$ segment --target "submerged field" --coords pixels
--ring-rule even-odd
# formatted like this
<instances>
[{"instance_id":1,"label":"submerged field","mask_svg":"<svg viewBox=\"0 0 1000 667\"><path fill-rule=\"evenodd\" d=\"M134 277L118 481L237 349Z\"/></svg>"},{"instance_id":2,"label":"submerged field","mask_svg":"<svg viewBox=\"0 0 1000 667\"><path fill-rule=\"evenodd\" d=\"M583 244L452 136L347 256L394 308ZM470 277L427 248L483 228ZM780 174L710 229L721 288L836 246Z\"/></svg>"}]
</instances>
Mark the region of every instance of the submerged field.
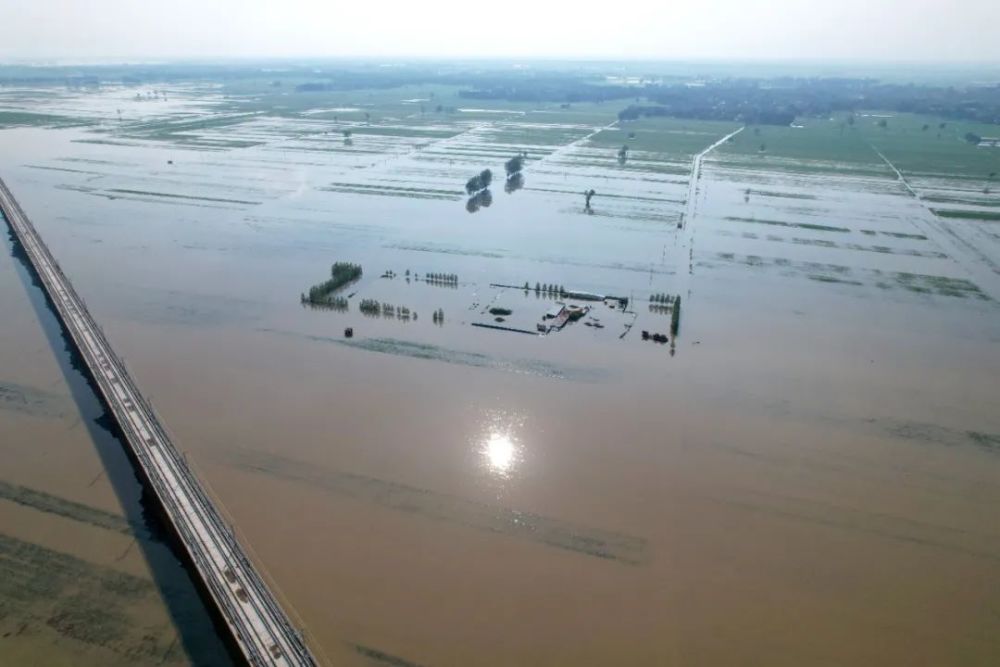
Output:
<instances>
[{"instance_id":1,"label":"submerged field","mask_svg":"<svg viewBox=\"0 0 1000 667\"><path fill-rule=\"evenodd\" d=\"M1000 171L1000 149L977 148L962 140L971 127L911 116L804 119L784 128L667 118L618 123L615 104L537 104L466 100L444 86L303 94L246 82L94 91L0 88L0 175L9 184L322 658L337 664L939 664L990 665L999 653L1000 538L992 509L1000 498L1000 426L995 409L1000 363L1000 197L989 173ZM6 333L0 342L0 438L8 464L0 475L0 554L14 576L2 601L0 656L68 662L83 645L97 664L198 661L219 648L176 636L205 618L183 614L150 549L114 560L146 528L135 492L87 491L117 445L77 426L98 417L81 409L37 324L38 295L10 254L0 265ZM364 273L332 288L321 308L303 302L310 287L330 278L334 262L359 263ZM464 190L467 179L488 168L494 173L489 202ZM524 155L522 179L506 182L503 163ZM590 308L579 320L553 327L567 306ZM44 457L31 446L42 434L54 451ZM108 477L132 479L121 457Z\"/></svg>"}]
</instances>

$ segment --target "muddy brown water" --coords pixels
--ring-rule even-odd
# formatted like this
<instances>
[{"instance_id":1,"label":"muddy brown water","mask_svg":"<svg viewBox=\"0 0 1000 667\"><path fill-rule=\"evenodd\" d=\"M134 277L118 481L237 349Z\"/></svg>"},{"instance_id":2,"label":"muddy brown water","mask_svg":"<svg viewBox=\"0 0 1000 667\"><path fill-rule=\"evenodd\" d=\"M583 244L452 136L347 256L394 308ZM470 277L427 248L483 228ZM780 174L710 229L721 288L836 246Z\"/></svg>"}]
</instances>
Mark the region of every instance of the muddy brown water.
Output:
<instances>
[{"instance_id":1,"label":"muddy brown water","mask_svg":"<svg viewBox=\"0 0 1000 667\"><path fill-rule=\"evenodd\" d=\"M0 655L4 664L84 665L175 664L230 664L230 656L157 513L155 501L144 492L108 418L83 374L27 265L8 237L5 228L0 283L0 340L4 341L0 353L0 449L4 461L0 489Z\"/></svg>"},{"instance_id":2,"label":"muddy brown water","mask_svg":"<svg viewBox=\"0 0 1000 667\"><path fill-rule=\"evenodd\" d=\"M2 174L315 648L329 663L418 665L995 664L1000 660L1000 411L1000 317L991 285L976 283L983 295L939 292L900 273L972 280L955 258L866 251L848 244L942 251L933 241L866 234L860 229L917 234L905 197L887 180L884 190L773 173L734 174L722 163L705 163L691 253L671 224L583 215L575 195L521 190L470 216L463 202L316 191L324 167L291 167L261 189L260 204L204 208L199 204L98 196L79 190L92 176L28 168L70 156L140 165L89 183L126 190L177 192L201 177L218 200L254 197L219 185L212 161L229 160L266 175L259 149L207 155L170 146L117 147L71 143L77 131L27 130L0 132ZM177 595L196 607L189 584L172 599L155 556L128 546L138 490L117 494L108 478L128 478L127 461L100 453L118 444L80 425L97 414L93 397L73 395L17 261L6 252L0 264L0 439L3 449L0 525L5 563L88 571L72 589L18 589L18 605L4 607L2 656L51 656L69 664L81 645L96 664L190 660L220 655L204 637L205 611L177 616ZM534 293L488 287L527 281L636 297L636 327L621 340L618 315L598 305L605 330L576 325L546 338L472 328L495 299L532 324L552 303ZM349 313L304 308L297 298L337 260L361 262L366 270ZM639 339L640 329L668 331L670 317L651 313L641 298L685 284L681 334L674 349ZM84 617L108 587L116 591L118 633L42 606L69 605ZM417 321L363 317L354 306L364 296L416 309ZM821 199L742 198L746 186L765 178L770 190L807 191ZM405 270L458 273L455 289L405 281ZM848 233L733 221L734 217L847 227ZM188 175L160 173L168 153ZM589 176L574 174L566 189L581 192ZM838 247L803 243L832 237Z\"/></svg>"}]
</instances>

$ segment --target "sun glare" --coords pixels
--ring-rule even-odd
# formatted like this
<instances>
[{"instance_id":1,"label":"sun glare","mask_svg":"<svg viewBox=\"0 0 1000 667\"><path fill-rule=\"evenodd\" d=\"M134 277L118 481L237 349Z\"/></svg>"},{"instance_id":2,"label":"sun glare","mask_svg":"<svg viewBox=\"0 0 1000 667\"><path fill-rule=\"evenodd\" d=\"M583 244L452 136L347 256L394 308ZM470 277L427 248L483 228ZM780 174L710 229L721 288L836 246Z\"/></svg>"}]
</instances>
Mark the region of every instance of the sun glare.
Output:
<instances>
[{"instance_id":1,"label":"sun glare","mask_svg":"<svg viewBox=\"0 0 1000 667\"><path fill-rule=\"evenodd\" d=\"M484 452L489 466L493 471L503 474L509 472L515 462L516 454L516 448L512 439L508 435L495 433L491 434L485 445Z\"/></svg>"}]
</instances>

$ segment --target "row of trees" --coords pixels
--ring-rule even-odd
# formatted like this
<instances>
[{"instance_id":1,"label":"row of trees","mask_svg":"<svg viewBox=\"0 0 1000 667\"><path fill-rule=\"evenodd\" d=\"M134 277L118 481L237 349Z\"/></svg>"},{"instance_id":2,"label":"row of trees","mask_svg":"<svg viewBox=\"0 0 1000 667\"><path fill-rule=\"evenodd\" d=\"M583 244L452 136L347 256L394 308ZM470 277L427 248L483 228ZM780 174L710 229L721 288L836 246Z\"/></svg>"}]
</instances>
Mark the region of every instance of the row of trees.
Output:
<instances>
[{"instance_id":1,"label":"row of trees","mask_svg":"<svg viewBox=\"0 0 1000 667\"><path fill-rule=\"evenodd\" d=\"M336 262L331 267L331 277L339 282L339 286L360 278L363 273L362 265L345 262Z\"/></svg>"},{"instance_id":2,"label":"row of trees","mask_svg":"<svg viewBox=\"0 0 1000 667\"><path fill-rule=\"evenodd\" d=\"M426 282L446 284L457 285L458 281L458 277L457 274L429 273L425 274Z\"/></svg>"},{"instance_id":3,"label":"row of trees","mask_svg":"<svg viewBox=\"0 0 1000 667\"><path fill-rule=\"evenodd\" d=\"M379 301L372 299L364 299L359 303L359 308L362 313L372 315L378 315L381 311L381 305Z\"/></svg>"},{"instance_id":4,"label":"row of trees","mask_svg":"<svg viewBox=\"0 0 1000 667\"><path fill-rule=\"evenodd\" d=\"M371 316L395 317L399 319L408 320L412 318L414 320L418 319L417 311L411 311L408 307L398 306L373 299L364 299L360 302L359 309L363 314Z\"/></svg>"},{"instance_id":5,"label":"row of trees","mask_svg":"<svg viewBox=\"0 0 1000 667\"><path fill-rule=\"evenodd\" d=\"M331 304L331 294L345 285L360 278L363 272L361 265L347 262L336 262L331 267L331 278L310 288L308 294L303 293L300 299L304 302L327 305Z\"/></svg>"},{"instance_id":6,"label":"row of trees","mask_svg":"<svg viewBox=\"0 0 1000 667\"><path fill-rule=\"evenodd\" d=\"M672 337L676 338L679 331L681 296L677 295L676 299L674 300L672 313L671 326L670 328Z\"/></svg>"},{"instance_id":7,"label":"row of trees","mask_svg":"<svg viewBox=\"0 0 1000 667\"><path fill-rule=\"evenodd\" d=\"M305 294L301 294L301 299L302 303L314 307L328 308L340 311L345 311L349 309L348 299L344 297L334 296L330 296L313 300Z\"/></svg>"},{"instance_id":8,"label":"row of trees","mask_svg":"<svg viewBox=\"0 0 1000 667\"><path fill-rule=\"evenodd\" d=\"M553 284L542 284L535 282L534 291L537 294L556 295L560 296L566 294L565 286ZM525 281L523 288L526 292L531 290L529 282Z\"/></svg>"},{"instance_id":9,"label":"row of trees","mask_svg":"<svg viewBox=\"0 0 1000 667\"><path fill-rule=\"evenodd\" d=\"M673 296L668 294L662 293L653 293L648 300L652 303L665 304L669 304L673 302L674 298Z\"/></svg>"}]
</instances>

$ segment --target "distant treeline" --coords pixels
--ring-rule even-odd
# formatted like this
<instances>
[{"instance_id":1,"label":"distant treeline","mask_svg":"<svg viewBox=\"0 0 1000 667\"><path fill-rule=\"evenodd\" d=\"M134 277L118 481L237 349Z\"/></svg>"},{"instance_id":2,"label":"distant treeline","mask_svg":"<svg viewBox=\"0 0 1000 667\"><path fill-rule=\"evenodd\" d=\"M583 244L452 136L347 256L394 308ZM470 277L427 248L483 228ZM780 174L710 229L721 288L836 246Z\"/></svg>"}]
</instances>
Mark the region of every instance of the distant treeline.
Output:
<instances>
[{"instance_id":1,"label":"distant treeline","mask_svg":"<svg viewBox=\"0 0 1000 667\"><path fill-rule=\"evenodd\" d=\"M459 91L459 96L468 99L478 100L501 99L511 101L536 102L601 102L618 100L642 95L643 88L630 86L597 84L579 81L566 77L558 78L554 77L521 81L506 80L489 82L477 81L474 88Z\"/></svg>"},{"instance_id":2,"label":"distant treeline","mask_svg":"<svg viewBox=\"0 0 1000 667\"><path fill-rule=\"evenodd\" d=\"M733 113L728 110L708 107L678 108L674 106L658 105L631 105L618 113L619 120L624 121L635 120L642 117L666 116L707 120L717 120L738 121L751 124L768 125L790 125L800 113L792 109L748 109Z\"/></svg>"},{"instance_id":3,"label":"distant treeline","mask_svg":"<svg viewBox=\"0 0 1000 667\"><path fill-rule=\"evenodd\" d=\"M106 84L140 85L165 82L198 81L233 83L250 80L307 94L416 85L457 86L460 97L472 100L500 100L570 104L584 102L617 103L627 107L621 113L623 119L659 115L786 125L795 116L828 114L869 109L920 113L960 120L1000 123L1000 85L958 85L886 83L872 78L818 77L752 77L666 78L653 73L626 81L606 78L604 72L619 72L621 65L569 63L513 69L502 63L445 62L387 66L377 62L363 63L306 61L294 63L285 62L236 64L174 63L133 65L36 67L24 65L0 65L0 85L66 85L72 87L91 87Z\"/></svg>"},{"instance_id":4,"label":"distant treeline","mask_svg":"<svg viewBox=\"0 0 1000 667\"><path fill-rule=\"evenodd\" d=\"M640 85L599 85L566 77L557 81L546 78L477 86L460 92L461 97L481 100L494 99L543 102L605 102L630 98L635 101L619 113L620 120L631 120L646 116L666 116L763 124L788 125L797 117L873 109L934 115L957 120L1000 123L1000 85L954 87L890 84L868 79L820 78L729 79L700 82L647 83Z\"/></svg>"},{"instance_id":5,"label":"distant treeline","mask_svg":"<svg viewBox=\"0 0 1000 667\"><path fill-rule=\"evenodd\" d=\"M968 120L989 123L1000 123L1000 85L970 87L962 89L927 86L886 84L864 79L783 79L724 81L695 86L683 85L648 87L644 90L644 98L653 104L632 104L618 114L621 120L633 120L641 117L658 116L737 121L756 124L788 125L798 116L820 116L834 113L873 109L934 115L957 120Z\"/></svg>"}]
</instances>

